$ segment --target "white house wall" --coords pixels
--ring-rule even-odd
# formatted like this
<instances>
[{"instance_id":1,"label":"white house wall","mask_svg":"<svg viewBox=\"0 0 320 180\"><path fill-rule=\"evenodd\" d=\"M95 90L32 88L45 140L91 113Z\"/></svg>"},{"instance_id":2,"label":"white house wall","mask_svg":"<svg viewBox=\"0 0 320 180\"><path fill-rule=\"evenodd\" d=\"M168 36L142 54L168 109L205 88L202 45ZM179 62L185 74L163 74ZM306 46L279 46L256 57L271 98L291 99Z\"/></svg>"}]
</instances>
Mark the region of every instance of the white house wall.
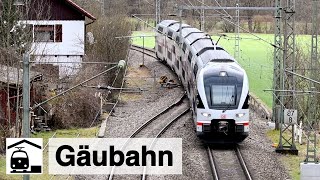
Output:
<instances>
[{"instance_id":1,"label":"white house wall","mask_svg":"<svg viewBox=\"0 0 320 180\"><path fill-rule=\"evenodd\" d=\"M53 25L62 24L62 42L35 42L32 44L31 53L35 59L36 63L53 64L59 67L59 77L62 78L66 76L72 75L76 74L81 66L82 58L84 54L85 23L84 21L27 21L26 24L41 25ZM69 61L71 63L65 63Z\"/></svg>"},{"instance_id":2,"label":"white house wall","mask_svg":"<svg viewBox=\"0 0 320 180\"><path fill-rule=\"evenodd\" d=\"M81 67L82 57L80 56L41 56L35 55L37 56L34 56L36 63L33 64L52 64L59 67L59 77L61 78L74 75L79 72L79 70Z\"/></svg>"}]
</instances>

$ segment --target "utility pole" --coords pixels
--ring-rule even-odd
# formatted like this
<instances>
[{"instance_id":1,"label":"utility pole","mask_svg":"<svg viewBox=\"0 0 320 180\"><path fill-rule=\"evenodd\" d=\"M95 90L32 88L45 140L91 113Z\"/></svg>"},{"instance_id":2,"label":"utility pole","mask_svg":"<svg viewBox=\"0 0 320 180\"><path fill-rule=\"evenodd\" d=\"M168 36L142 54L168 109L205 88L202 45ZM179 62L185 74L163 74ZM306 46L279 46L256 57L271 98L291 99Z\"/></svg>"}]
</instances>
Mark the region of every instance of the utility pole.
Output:
<instances>
[{"instance_id":1,"label":"utility pole","mask_svg":"<svg viewBox=\"0 0 320 180\"><path fill-rule=\"evenodd\" d=\"M30 80L29 75L30 77L29 70L30 70L29 65L29 56L28 54L24 54L23 57L23 125L22 129L23 133L23 138L29 138L30 136L30 124L29 120L30 114ZM27 175L23 175L23 180L29 180L31 176Z\"/></svg>"},{"instance_id":2,"label":"utility pole","mask_svg":"<svg viewBox=\"0 0 320 180\"><path fill-rule=\"evenodd\" d=\"M295 109L295 105L294 101L295 95L295 79L293 73L295 73L296 66L295 65L295 23L295 0L287 0L286 6L284 9L284 43L283 60L282 65L283 63L282 74L283 72L282 79L282 86L281 90L291 90L285 97L281 96L282 103L286 109ZM285 124L284 119L284 115L285 117L284 111L280 111L282 115L280 117L281 122L280 127L280 133L279 144L277 148L276 147L276 152L281 153L285 153L297 155L298 151L295 145L294 140L294 124Z\"/></svg>"},{"instance_id":3,"label":"utility pole","mask_svg":"<svg viewBox=\"0 0 320 180\"><path fill-rule=\"evenodd\" d=\"M105 15L105 0L101 0L102 5L101 8L101 13L104 17Z\"/></svg>"},{"instance_id":4,"label":"utility pole","mask_svg":"<svg viewBox=\"0 0 320 180\"><path fill-rule=\"evenodd\" d=\"M205 10L203 9L201 9L200 22L201 20L200 25L200 30L204 32L205 30ZM202 0L202 6L204 4L204 0Z\"/></svg>"},{"instance_id":5,"label":"utility pole","mask_svg":"<svg viewBox=\"0 0 320 180\"><path fill-rule=\"evenodd\" d=\"M236 9L236 18L235 35L235 47L234 58L237 60L241 59L240 58L240 11L239 9ZM236 0L236 7L238 8L239 6L239 0Z\"/></svg>"},{"instance_id":6,"label":"utility pole","mask_svg":"<svg viewBox=\"0 0 320 180\"><path fill-rule=\"evenodd\" d=\"M142 53L143 55L142 60L143 58L142 65L143 66L144 66L145 58L145 35L143 35L142 39L143 37L143 53Z\"/></svg>"},{"instance_id":7,"label":"utility pole","mask_svg":"<svg viewBox=\"0 0 320 180\"><path fill-rule=\"evenodd\" d=\"M308 116L307 118L308 122L306 123L308 128L307 129L307 137L308 135L307 142L307 152L306 156L305 163L307 163L311 162L316 163L318 162L317 153L316 133L314 129L316 124L317 124L316 116L317 108L318 102L317 104L317 99L314 94L315 93L311 93L308 100ZM318 0L313 0L312 3L312 29L311 50L311 60L309 65L310 73L310 78L312 79L316 79L317 75L317 70L316 70L318 62L318 47L317 49L318 41L318 23L317 19L318 13ZM310 81L309 84L309 90L312 91L315 89L315 83L314 83Z\"/></svg>"},{"instance_id":8,"label":"utility pole","mask_svg":"<svg viewBox=\"0 0 320 180\"><path fill-rule=\"evenodd\" d=\"M282 8L281 10L282 1L280 0L276 0L276 5L275 3L276 8L275 15L275 27L274 46L275 44L274 51L274 63L273 84L273 89L276 90L280 90L282 87L282 72L281 70L282 68L283 52L281 48L283 47L282 40ZM280 127L281 112L283 112L282 99L281 92L277 91L274 91L273 95L273 99L272 112L273 112L272 121L275 122L276 129L278 130Z\"/></svg>"},{"instance_id":9,"label":"utility pole","mask_svg":"<svg viewBox=\"0 0 320 180\"><path fill-rule=\"evenodd\" d=\"M161 0L155 0L156 2L155 1L156 6L154 7L156 7L156 11L155 24L158 25L156 24L160 23L161 19Z\"/></svg>"}]
</instances>

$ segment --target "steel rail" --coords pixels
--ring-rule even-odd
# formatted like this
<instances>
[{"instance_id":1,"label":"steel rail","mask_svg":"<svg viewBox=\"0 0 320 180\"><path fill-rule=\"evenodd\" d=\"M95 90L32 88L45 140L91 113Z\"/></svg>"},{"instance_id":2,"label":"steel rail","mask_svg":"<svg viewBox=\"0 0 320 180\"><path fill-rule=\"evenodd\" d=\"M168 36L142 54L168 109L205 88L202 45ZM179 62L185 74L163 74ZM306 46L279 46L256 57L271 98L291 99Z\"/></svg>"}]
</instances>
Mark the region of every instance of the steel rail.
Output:
<instances>
[{"instance_id":1,"label":"steel rail","mask_svg":"<svg viewBox=\"0 0 320 180\"><path fill-rule=\"evenodd\" d=\"M238 146L236 146L235 149L235 151L241 166L244 173L247 179L248 180L252 180L251 174L250 173L248 169L244 159Z\"/></svg>"},{"instance_id":2,"label":"steel rail","mask_svg":"<svg viewBox=\"0 0 320 180\"><path fill-rule=\"evenodd\" d=\"M145 53L144 54L153 58L157 59L158 58L154 55L144 52L143 51L144 48L144 51L147 51L152 53L155 54L155 51L152 49L146 48L140 47L142 46L133 45L129 48L136 51L137 51L141 53Z\"/></svg>"},{"instance_id":3,"label":"steel rail","mask_svg":"<svg viewBox=\"0 0 320 180\"><path fill-rule=\"evenodd\" d=\"M170 126L184 115L190 111L190 108L189 107L187 108L182 112L171 120L163 129L159 131L159 132L154 139L150 147L150 150L154 145L155 143L157 138L161 137L161 136ZM141 176L141 180L146 180L146 167L145 165L143 172L143 174Z\"/></svg>"},{"instance_id":4,"label":"steel rail","mask_svg":"<svg viewBox=\"0 0 320 180\"><path fill-rule=\"evenodd\" d=\"M215 180L219 180L219 178L217 168L215 164L215 163L212 152L210 147L207 147L207 152L209 157L209 161L212 173L213 179Z\"/></svg>"},{"instance_id":5,"label":"steel rail","mask_svg":"<svg viewBox=\"0 0 320 180\"><path fill-rule=\"evenodd\" d=\"M150 52L155 53L155 50L150 48L146 48L145 46L145 49L144 47L145 51L149 51ZM144 48L141 46L132 44L131 47L143 49Z\"/></svg>"},{"instance_id":6,"label":"steel rail","mask_svg":"<svg viewBox=\"0 0 320 180\"><path fill-rule=\"evenodd\" d=\"M152 122L155 120L161 115L165 113L171 109L175 106L181 103L184 99L186 95L185 94L174 103L169 106L159 113L150 119L138 128L129 138L133 138L134 137L146 127Z\"/></svg>"},{"instance_id":7,"label":"steel rail","mask_svg":"<svg viewBox=\"0 0 320 180\"><path fill-rule=\"evenodd\" d=\"M248 168L244 159L238 146L237 144L234 148L235 154L236 155L242 170L247 180L251 180L253 179ZM207 150L209 158L209 163L211 168L212 174L214 180L219 180L219 175L216 163L213 155L212 150L210 147L207 147Z\"/></svg>"},{"instance_id":8,"label":"steel rail","mask_svg":"<svg viewBox=\"0 0 320 180\"><path fill-rule=\"evenodd\" d=\"M185 94L176 101L172 104L167 107L163 110L148 120L132 133L129 137L125 143L122 147L121 149L123 149L129 142L131 138L133 138L139 133L146 127L150 124L160 116L165 113L171 109L175 106L179 104L183 101L186 96ZM109 175L108 180L112 180L113 179L115 166L113 166Z\"/></svg>"}]
</instances>

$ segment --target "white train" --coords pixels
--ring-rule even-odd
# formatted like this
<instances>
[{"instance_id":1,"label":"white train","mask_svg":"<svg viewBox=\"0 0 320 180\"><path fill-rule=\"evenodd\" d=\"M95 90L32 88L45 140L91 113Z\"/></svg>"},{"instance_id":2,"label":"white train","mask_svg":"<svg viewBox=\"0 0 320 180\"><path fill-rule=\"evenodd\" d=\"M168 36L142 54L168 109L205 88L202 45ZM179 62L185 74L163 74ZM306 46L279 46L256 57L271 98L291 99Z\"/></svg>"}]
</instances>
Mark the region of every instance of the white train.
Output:
<instances>
[{"instance_id":1,"label":"white train","mask_svg":"<svg viewBox=\"0 0 320 180\"><path fill-rule=\"evenodd\" d=\"M179 45L180 26L179 22L172 20L164 20L156 26L157 33L155 49L157 57L161 60L165 61L176 73L184 86L191 104L192 112L197 135L203 139L215 142L241 142L248 136L249 130L249 88L248 79L246 73L233 57L228 54L225 50L212 40L210 36L199 30L188 25L182 23L182 45Z\"/></svg>"}]
</instances>

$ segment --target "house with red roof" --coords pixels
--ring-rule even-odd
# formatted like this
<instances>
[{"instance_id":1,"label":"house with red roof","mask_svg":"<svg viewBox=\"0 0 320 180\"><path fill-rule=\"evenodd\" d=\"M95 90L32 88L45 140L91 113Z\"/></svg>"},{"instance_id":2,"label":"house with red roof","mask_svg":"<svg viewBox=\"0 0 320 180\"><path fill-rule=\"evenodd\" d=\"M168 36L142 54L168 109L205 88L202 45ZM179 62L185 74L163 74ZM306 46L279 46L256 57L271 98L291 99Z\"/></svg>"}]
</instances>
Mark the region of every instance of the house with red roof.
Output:
<instances>
[{"instance_id":1,"label":"house with red roof","mask_svg":"<svg viewBox=\"0 0 320 180\"><path fill-rule=\"evenodd\" d=\"M52 64L59 67L59 77L62 78L66 76L75 74L81 65L80 62L82 61L85 51L85 46L86 26L97 19L91 14L71 0L45 0L44 3L33 4L37 6L34 11L31 9L29 17L23 24L27 24L32 26L32 30L33 41L31 49L31 54L35 59L36 62L41 63Z\"/></svg>"}]
</instances>

